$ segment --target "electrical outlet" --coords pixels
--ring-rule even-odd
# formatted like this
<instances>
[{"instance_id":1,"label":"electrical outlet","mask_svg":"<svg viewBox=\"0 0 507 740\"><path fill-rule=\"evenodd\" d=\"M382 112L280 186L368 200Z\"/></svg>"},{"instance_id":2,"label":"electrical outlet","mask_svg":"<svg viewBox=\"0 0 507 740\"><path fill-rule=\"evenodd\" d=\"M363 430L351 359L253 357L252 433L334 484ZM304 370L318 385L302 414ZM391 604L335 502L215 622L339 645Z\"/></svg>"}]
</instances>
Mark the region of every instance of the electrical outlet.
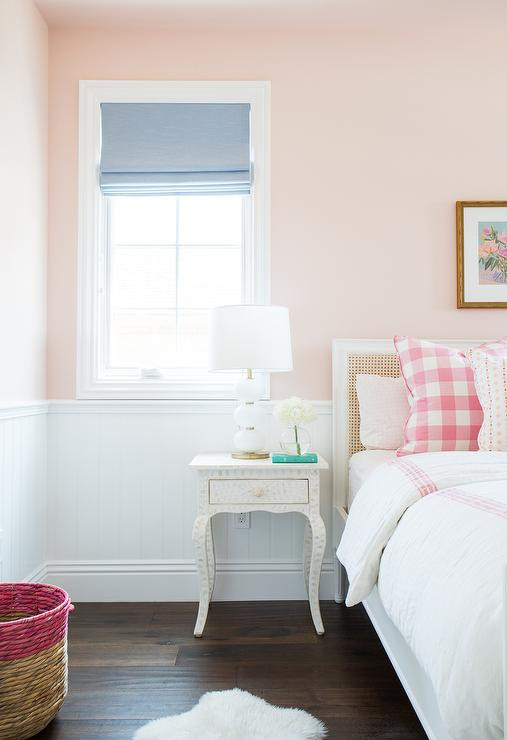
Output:
<instances>
[{"instance_id":1,"label":"electrical outlet","mask_svg":"<svg viewBox=\"0 0 507 740\"><path fill-rule=\"evenodd\" d=\"M234 527L238 529L250 528L250 512L242 512L240 513L234 514Z\"/></svg>"}]
</instances>

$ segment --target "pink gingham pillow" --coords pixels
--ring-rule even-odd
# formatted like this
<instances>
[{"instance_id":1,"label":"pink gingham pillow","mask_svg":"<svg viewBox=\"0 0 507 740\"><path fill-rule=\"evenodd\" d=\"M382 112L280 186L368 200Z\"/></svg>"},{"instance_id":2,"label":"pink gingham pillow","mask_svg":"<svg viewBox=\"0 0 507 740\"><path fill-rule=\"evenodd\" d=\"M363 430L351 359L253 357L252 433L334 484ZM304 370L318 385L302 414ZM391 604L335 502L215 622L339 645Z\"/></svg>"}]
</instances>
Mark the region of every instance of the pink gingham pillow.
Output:
<instances>
[{"instance_id":1,"label":"pink gingham pillow","mask_svg":"<svg viewBox=\"0 0 507 740\"><path fill-rule=\"evenodd\" d=\"M468 363L464 352L428 341L396 336L394 342L400 360L401 372L408 392L411 408L405 429L403 445L397 451L397 455L437 451L478 450L477 438L483 419L483 412L475 388L473 371ZM507 353L507 337L496 342L486 343L480 346L481 351L495 355Z\"/></svg>"}]
</instances>

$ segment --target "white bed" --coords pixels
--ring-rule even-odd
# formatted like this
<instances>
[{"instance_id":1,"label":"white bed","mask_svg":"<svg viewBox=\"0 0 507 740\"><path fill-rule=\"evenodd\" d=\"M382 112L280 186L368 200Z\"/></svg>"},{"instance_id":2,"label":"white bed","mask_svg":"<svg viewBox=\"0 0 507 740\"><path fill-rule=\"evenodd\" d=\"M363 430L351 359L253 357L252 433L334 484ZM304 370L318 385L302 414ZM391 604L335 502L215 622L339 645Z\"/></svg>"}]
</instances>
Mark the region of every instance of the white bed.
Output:
<instances>
[{"instance_id":1,"label":"white bed","mask_svg":"<svg viewBox=\"0 0 507 740\"><path fill-rule=\"evenodd\" d=\"M399 374L399 366L391 342L374 340L336 340L333 344L334 454L335 543L340 540L349 507L361 484L371 476L370 482L364 489L376 487L386 468L374 475L375 469L394 454L383 451L362 451L359 439L359 414L355 386L355 376L359 373L370 373L395 376ZM433 685L409 645L410 637L405 630L406 640L390 618L380 598L376 585L363 603L374 626L430 740L452 740L440 713ZM347 585L343 570L337 563L336 600L343 601ZM498 705L500 713L499 727L502 726L502 692L504 716L507 702L504 680L500 690ZM366 498L363 490L354 511L355 515L362 500L363 520L370 515L370 509L364 505ZM366 541L375 531L375 513L371 511L371 533L366 532ZM379 548L378 562L382 565L388 553ZM393 606L400 597L386 601L387 609L394 613ZM507 622L504 615L500 622L500 630L505 634ZM505 664L505 650L498 644L498 655L503 655ZM468 346L472 343L452 342L457 347ZM419 650L419 657L424 665L426 655ZM502 669L498 661L498 671L501 685ZM366 588L365 594L375 582L373 578ZM395 516L392 527L397 531L397 520ZM382 582L384 598L388 590ZM504 582L500 584L505 594L505 577ZM476 740L483 740L479 732ZM358 589L359 599L363 597Z\"/></svg>"}]
</instances>

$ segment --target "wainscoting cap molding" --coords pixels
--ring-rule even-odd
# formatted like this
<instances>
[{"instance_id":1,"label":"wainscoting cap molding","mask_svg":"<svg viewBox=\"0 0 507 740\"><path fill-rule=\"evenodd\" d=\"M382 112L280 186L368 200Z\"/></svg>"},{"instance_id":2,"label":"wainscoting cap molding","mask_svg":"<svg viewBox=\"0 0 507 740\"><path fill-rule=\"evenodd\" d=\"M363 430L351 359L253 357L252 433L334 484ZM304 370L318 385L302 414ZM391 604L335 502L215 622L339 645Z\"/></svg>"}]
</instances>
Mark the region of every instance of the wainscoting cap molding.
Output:
<instances>
[{"instance_id":1,"label":"wainscoting cap molding","mask_svg":"<svg viewBox=\"0 0 507 740\"><path fill-rule=\"evenodd\" d=\"M96 414L190 414L231 414L238 402L233 400L57 400L49 400L49 414L79 414L83 413ZM332 404L331 400L312 401L318 415L330 415L332 411ZM259 408L266 413L272 413L276 400L259 402Z\"/></svg>"},{"instance_id":2,"label":"wainscoting cap molding","mask_svg":"<svg viewBox=\"0 0 507 740\"><path fill-rule=\"evenodd\" d=\"M24 417L48 413L49 401L33 401L15 404L0 403L0 420L5 419L10 419L18 417Z\"/></svg>"}]
</instances>

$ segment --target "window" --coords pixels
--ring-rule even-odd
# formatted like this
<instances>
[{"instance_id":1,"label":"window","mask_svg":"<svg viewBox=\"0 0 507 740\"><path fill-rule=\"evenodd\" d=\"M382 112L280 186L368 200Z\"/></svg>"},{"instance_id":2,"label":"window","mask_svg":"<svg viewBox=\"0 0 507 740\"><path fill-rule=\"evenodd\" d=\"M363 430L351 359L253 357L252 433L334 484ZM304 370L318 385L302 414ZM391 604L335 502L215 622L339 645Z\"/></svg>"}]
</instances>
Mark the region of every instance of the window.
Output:
<instances>
[{"instance_id":1,"label":"window","mask_svg":"<svg viewBox=\"0 0 507 740\"><path fill-rule=\"evenodd\" d=\"M266 83L167 83L81 82L80 247L78 354L78 398L233 398L236 378L232 375L207 372L209 309L215 305L268 302L267 259L267 98L269 89ZM149 129L152 134L146 146L151 162L138 156L147 139L121 141L127 115L153 113L153 103L178 103L176 119L190 101L193 122L197 112L223 108L224 104L248 104L255 179L245 187L243 174L209 173L215 168L207 161L198 176L189 175L186 161L173 169L185 170L184 182L179 172L160 174L159 169L168 170L163 161L171 141L188 152L188 142L179 143L177 125L171 134L164 125L165 151L155 147L157 126L139 119L133 128L136 137ZM127 161L124 173L120 167L133 151L135 164ZM144 170L158 170L146 179ZM104 123L105 112L110 116L111 123ZM182 138L191 137L186 126Z\"/></svg>"},{"instance_id":2,"label":"window","mask_svg":"<svg viewBox=\"0 0 507 740\"><path fill-rule=\"evenodd\" d=\"M109 312L109 321L104 323L106 330L105 344L106 350L105 365L111 373L140 369L144 375L167 376L175 369L187 371L206 368L208 353L208 309L216 305L247 302L248 296L243 286L242 274L246 255L243 235L244 213L248 207L247 198L241 195L215 196L177 196L131 197L113 196L108 199L109 245L103 295L107 303L103 309Z\"/></svg>"}]
</instances>

